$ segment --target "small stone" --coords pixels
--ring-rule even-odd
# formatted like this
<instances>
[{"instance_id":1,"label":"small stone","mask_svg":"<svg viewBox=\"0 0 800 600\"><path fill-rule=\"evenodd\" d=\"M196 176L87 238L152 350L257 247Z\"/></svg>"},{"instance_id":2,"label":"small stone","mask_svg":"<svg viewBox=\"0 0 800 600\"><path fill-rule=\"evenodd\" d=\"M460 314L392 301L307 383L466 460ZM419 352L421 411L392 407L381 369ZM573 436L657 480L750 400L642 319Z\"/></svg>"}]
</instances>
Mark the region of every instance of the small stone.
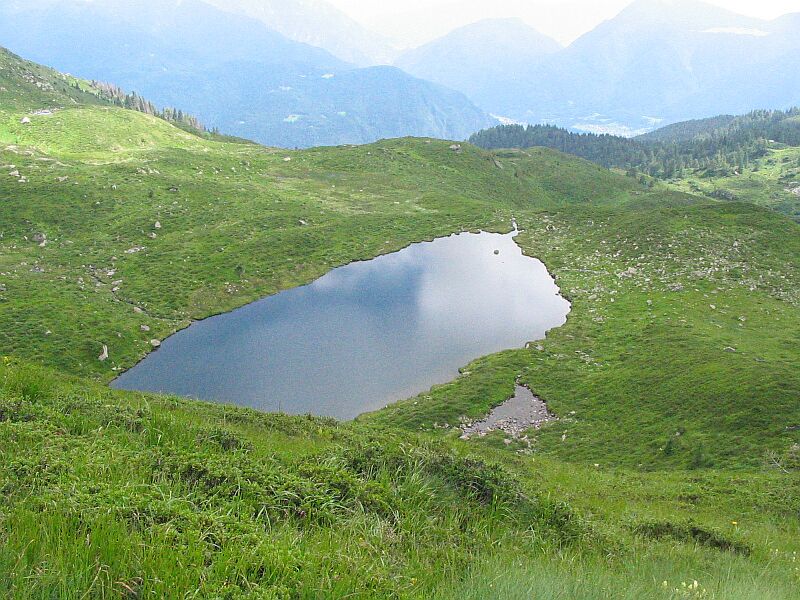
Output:
<instances>
[{"instance_id":1,"label":"small stone","mask_svg":"<svg viewBox=\"0 0 800 600\"><path fill-rule=\"evenodd\" d=\"M109 358L108 349L107 345L104 344L102 347L102 352L98 358L99 361L103 362L107 360Z\"/></svg>"},{"instance_id":2,"label":"small stone","mask_svg":"<svg viewBox=\"0 0 800 600\"><path fill-rule=\"evenodd\" d=\"M149 326L145 325L141 325L139 329L143 332L149 332L151 328Z\"/></svg>"},{"instance_id":3,"label":"small stone","mask_svg":"<svg viewBox=\"0 0 800 600\"><path fill-rule=\"evenodd\" d=\"M156 221L154 224L154 228L157 229L161 229L162 227L160 221Z\"/></svg>"},{"instance_id":4,"label":"small stone","mask_svg":"<svg viewBox=\"0 0 800 600\"><path fill-rule=\"evenodd\" d=\"M31 119L29 117L25 117L21 119L20 123L23 124L29 124L31 123Z\"/></svg>"},{"instance_id":5,"label":"small stone","mask_svg":"<svg viewBox=\"0 0 800 600\"><path fill-rule=\"evenodd\" d=\"M134 307L133 309L134 313L138 314L142 314L144 312L141 308L137 307Z\"/></svg>"},{"instance_id":6,"label":"small stone","mask_svg":"<svg viewBox=\"0 0 800 600\"><path fill-rule=\"evenodd\" d=\"M154 348L159 348L161 345L161 341L156 339L152 339L150 342L151 346Z\"/></svg>"}]
</instances>

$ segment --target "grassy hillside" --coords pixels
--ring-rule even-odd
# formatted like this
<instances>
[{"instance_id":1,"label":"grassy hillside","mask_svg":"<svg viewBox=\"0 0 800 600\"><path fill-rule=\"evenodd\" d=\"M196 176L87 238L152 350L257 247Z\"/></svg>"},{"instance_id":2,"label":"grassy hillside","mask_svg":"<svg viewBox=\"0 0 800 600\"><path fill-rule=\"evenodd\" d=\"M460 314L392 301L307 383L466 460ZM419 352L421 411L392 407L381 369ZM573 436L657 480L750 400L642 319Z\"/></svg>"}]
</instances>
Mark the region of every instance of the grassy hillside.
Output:
<instances>
[{"instance_id":1,"label":"grassy hillside","mask_svg":"<svg viewBox=\"0 0 800 600\"><path fill-rule=\"evenodd\" d=\"M500 126L477 133L470 140L477 145L489 149L547 147L578 156L610 168L622 169L644 182L653 177L678 184L679 189L724 200L741 200L769 207L800 221L800 119L797 108L786 111L757 111L741 116L723 116L674 124L633 139L607 135L579 134L549 125L522 126L518 125Z\"/></svg>"},{"instance_id":2,"label":"grassy hillside","mask_svg":"<svg viewBox=\"0 0 800 600\"><path fill-rule=\"evenodd\" d=\"M469 228L509 229L512 215L526 207L587 203L596 187L608 203L633 194L639 186L587 163L551 153L531 154L515 167L469 146L456 153L446 141L398 140L367 146L289 153L251 145L207 141L145 114L98 106L76 106L22 123L22 112L6 111L4 137L0 139L0 193L3 200L0 270L2 276L4 309L0 318L0 344L10 352L79 373L110 379L117 370L131 366L151 348L150 340L162 338L192 321L313 279L336 266L400 248L412 242ZM98 362L104 344L109 348L110 360ZM582 194L570 195L568 189L583 189Z\"/></svg>"},{"instance_id":3,"label":"grassy hillside","mask_svg":"<svg viewBox=\"0 0 800 600\"><path fill-rule=\"evenodd\" d=\"M800 587L800 374L800 225L765 208L646 186L581 160L544 149L493 153L434 140L409 139L290 153L247 144L204 139L145 114L110 107L54 73L4 54L0 100L0 395L0 596L15 598L527 598L562 599L795 598ZM517 240L527 253L542 258L574 305L568 324L529 348L479 359L449 384L351 423L273 415L173 398L110 391L104 384L150 351L153 344L189 322L311 280L335 266L399 249L412 242L467 229L509 230L512 215L523 230ZM560 420L517 441L494 435L463 442L455 429L464 417L477 418L509 397L518 377L546 401Z\"/></svg>"},{"instance_id":4,"label":"grassy hillside","mask_svg":"<svg viewBox=\"0 0 800 600\"><path fill-rule=\"evenodd\" d=\"M561 599L590 598L792 598L799 582L796 559L798 533L796 484L779 471L730 475L718 472L642 474L559 462L406 433L378 432L321 419L258 414L252 411L120 392L7 360L0 371L0 596L15 598L331 598L484 598L488 597Z\"/></svg>"},{"instance_id":5,"label":"grassy hillside","mask_svg":"<svg viewBox=\"0 0 800 600\"><path fill-rule=\"evenodd\" d=\"M751 202L786 214L796 221L800 223L800 148L773 144L766 154L749 166L733 173L725 174L717 174L701 172L685 173L669 182L678 189L718 199Z\"/></svg>"},{"instance_id":6,"label":"grassy hillside","mask_svg":"<svg viewBox=\"0 0 800 600\"><path fill-rule=\"evenodd\" d=\"M516 374L547 401L563 419L531 437L532 450L588 464L623 464L638 469L762 466L765 448L782 454L799 441L800 414L798 365L800 280L800 238L797 225L768 211L745 204L687 204L684 197L663 192L658 199L629 204L624 211L589 208L522 216L520 224L525 230L518 239L525 251L543 259L574 304L568 323L531 348L482 359L464 369L469 373L456 382L367 418L422 430L446 423L457 427L463 416L478 417L510 395Z\"/></svg>"}]
</instances>

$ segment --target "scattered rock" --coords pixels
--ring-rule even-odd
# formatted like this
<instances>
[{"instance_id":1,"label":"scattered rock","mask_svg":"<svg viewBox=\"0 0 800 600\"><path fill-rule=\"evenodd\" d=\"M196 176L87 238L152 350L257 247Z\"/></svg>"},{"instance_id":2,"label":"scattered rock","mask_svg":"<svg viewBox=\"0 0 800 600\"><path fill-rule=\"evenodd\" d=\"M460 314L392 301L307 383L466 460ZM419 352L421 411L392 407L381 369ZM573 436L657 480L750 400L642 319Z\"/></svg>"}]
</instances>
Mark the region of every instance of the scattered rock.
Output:
<instances>
[{"instance_id":1,"label":"scattered rock","mask_svg":"<svg viewBox=\"0 0 800 600\"><path fill-rule=\"evenodd\" d=\"M67 176L58 176L60 177L56 177L56 181L60 183L64 183L64 182L68 181L69 177Z\"/></svg>"},{"instance_id":2,"label":"scattered rock","mask_svg":"<svg viewBox=\"0 0 800 600\"><path fill-rule=\"evenodd\" d=\"M156 339L152 339L150 342L151 346L154 348L159 348L161 345L161 341Z\"/></svg>"},{"instance_id":3,"label":"scattered rock","mask_svg":"<svg viewBox=\"0 0 800 600\"><path fill-rule=\"evenodd\" d=\"M729 352L734 353L737 351L735 348L731 347L725 347L724 350L725 352Z\"/></svg>"},{"instance_id":4,"label":"scattered rock","mask_svg":"<svg viewBox=\"0 0 800 600\"><path fill-rule=\"evenodd\" d=\"M160 221L156 221L154 224L154 228L157 229L161 229L162 227Z\"/></svg>"},{"instance_id":5,"label":"scattered rock","mask_svg":"<svg viewBox=\"0 0 800 600\"><path fill-rule=\"evenodd\" d=\"M457 152L461 152L462 148L463 147L459 144L454 144L449 147L449 149L452 151Z\"/></svg>"},{"instance_id":6,"label":"scattered rock","mask_svg":"<svg viewBox=\"0 0 800 600\"><path fill-rule=\"evenodd\" d=\"M98 358L98 360L102 362L107 360L109 358L108 349L107 345L103 344L102 348L102 352Z\"/></svg>"},{"instance_id":7,"label":"scattered rock","mask_svg":"<svg viewBox=\"0 0 800 600\"><path fill-rule=\"evenodd\" d=\"M142 325L141 324L140 329L142 332L148 332L150 331L150 327L146 325Z\"/></svg>"},{"instance_id":8,"label":"scattered rock","mask_svg":"<svg viewBox=\"0 0 800 600\"><path fill-rule=\"evenodd\" d=\"M557 420L556 416L550 413L544 401L535 396L527 387L517 385L513 397L491 411L483 421L464 423L461 428L462 434L461 439L469 439L473 434L484 435L493 431L501 431L505 433L512 439L520 439L526 430L533 428L537 429L548 422Z\"/></svg>"},{"instance_id":9,"label":"scattered rock","mask_svg":"<svg viewBox=\"0 0 800 600\"><path fill-rule=\"evenodd\" d=\"M17 177L17 178L21 177L20 172L17 170L12 170L9 174L9 176L13 177Z\"/></svg>"},{"instance_id":10,"label":"scattered rock","mask_svg":"<svg viewBox=\"0 0 800 600\"><path fill-rule=\"evenodd\" d=\"M26 116L27 117L22 118L20 122L22 124L29 124L31 123L31 119L30 118Z\"/></svg>"},{"instance_id":11,"label":"scattered rock","mask_svg":"<svg viewBox=\"0 0 800 600\"><path fill-rule=\"evenodd\" d=\"M135 306L133 309L134 313L138 314L142 314L144 313L143 309L140 308Z\"/></svg>"},{"instance_id":12,"label":"scattered rock","mask_svg":"<svg viewBox=\"0 0 800 600\"><path fill-rule=\"evenodd\" d=\"M46 234L40 232L36 232L31 238L31 239L34 243L41 244L45 242L46 240Z\"/></svg>"}]
</instances>

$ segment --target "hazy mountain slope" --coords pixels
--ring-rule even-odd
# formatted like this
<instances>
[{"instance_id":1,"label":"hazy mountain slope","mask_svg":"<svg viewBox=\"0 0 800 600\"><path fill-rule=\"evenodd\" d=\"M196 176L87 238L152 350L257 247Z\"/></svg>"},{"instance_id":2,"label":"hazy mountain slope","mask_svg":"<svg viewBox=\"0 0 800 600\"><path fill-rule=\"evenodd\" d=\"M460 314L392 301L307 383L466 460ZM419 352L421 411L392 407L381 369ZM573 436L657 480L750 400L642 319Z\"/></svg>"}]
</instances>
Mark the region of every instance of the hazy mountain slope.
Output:
<instances>
[{"instance_id":1,"label":"hazy mountain slope","mask_svg":"<svg viewBox=\"0 0 800 600\"><path fill-rule=\"evenodd\" d=\"M463 94L411 76L394 67L372 67L367 69L337 71L314 79L296 79L288 86L279 86L266 96L242 106L236 118L219 122L221 128L236 135L252 135L258 140L269 139L271 144L289 147L304 147L318 145L358 144L384 138L402 137L408 135L464 140L477 129L496 123L469 101ZM215 102L236 104L240 90L217 98ZM226 79L223 71L218 78Z\"/></svg>"},{"instance_id":2,"label":"hazy mountain slope","mask_svg":"<svg viewBox=\"0 0 800 600\"><path fill-rule=\"evenodd\" d=\"M396 52L385 38L368 30L324 0L208 0L208 2L222 10L241 13L261 21L268 27L293 40L323 48L342 60L362 66L366 66L389 62Z\"/></svg>"},{"instance_id":3,"label":"hazy mountain slope","mask_svg":"<svg viewBox=\"0 0 800 600\"><path fill-rule=\"evenodd\" d=\"M605 22L563 50L536 61L524 61L516 66L512 78L490 67L467 71L467 81L451 80L450 85L470 95L486 111L533 124L544 121L585 131L631 134L642 133L665 123L725 113L742 113L762 107L787 108L800 102L800 15L790 15L771 22L746 17L694 0L637 0L614 18ZM408 70L423 73L422 69L409 59ZM434 50L446 39L428 46ZM434 70L426 76L437 77Z\"/></svg>"},{"instance_id":4,"label":"hazy mountain slope","mask_svg":"<svg viewBox=\"0 0 800 600\"><path fill-rule=\"evenodd\" d=\"M109 81L138 92L160 105L179 106L198 116L207 126L269 144L293 147L314 144L362 143L385 137L403 135L426 135L460 139L489 123L488 118L461 95L412 78L395 69L383 70L378 78L373 70L354 69L321 49L294 42L266 28L260 21L219 10L201 1L111 0L102 3L46 0L33 5L17 1L0 6L0 41L19 53L83 77ZM332 89L342 88L335 77L342 77L350 87L332 95ZM386 102L387 97L403 101Z\"/></svg>"},{"instance_id":5,"label":"hazy mountain slope","mask_svg":"<svg viewBox=\"0 0 800 600\"><path fill-rule=\"evenodd\" d=\"M772 33L771 24L737 15L709 5L687 1L640 0L615 19L606 23L577 41L545 71L535 74L546 83L540 87L548 95L538 95L533 88L528 98L532 107L541 102L555 112L564 111L564 100L574 103L566 112L575 119L597 112L635 128L652 126L645 117L652 117L672 121L723 113L740 113L765 106L783 108L796 103L800 97L800 84L797 77L787 79L784 72L800 73L800 55L791 49L798 40L779 31Z\"/></svg>"},{"instance_id":6,"label":"hazy mountain slope","mask_svg":"<svg viewBox=\"0 0 800 600\"><path fill-rule=\"evenodd\" d=\"M503 103L499 100L505 92L501 88L547 56L556 53L561 48L556 41L538 32L518 19L489 19L457 29L446 36L403 54L395 64L409 73L462 91L480 106L490 109Z\"/></svg>"}]
</instances>

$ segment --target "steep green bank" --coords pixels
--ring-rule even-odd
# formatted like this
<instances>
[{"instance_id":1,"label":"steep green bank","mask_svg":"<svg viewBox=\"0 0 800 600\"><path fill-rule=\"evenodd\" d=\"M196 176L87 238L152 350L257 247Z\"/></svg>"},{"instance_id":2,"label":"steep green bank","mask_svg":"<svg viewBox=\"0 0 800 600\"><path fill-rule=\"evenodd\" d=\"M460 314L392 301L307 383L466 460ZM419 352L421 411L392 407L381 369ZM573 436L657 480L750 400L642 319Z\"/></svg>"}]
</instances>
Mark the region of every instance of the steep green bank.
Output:
<instances>
[{"instance_id":1,"label":"steep green bank","mask_svg":"<svg viewBox=\"0 0 800 600\"><path fill-rule=\"evenodd\" d=\"M436 140L393 140L366 146L291 152L201 138L150 116L109 106L76 81L0 53L0 353L6 357L0 367L0 595L15 598L390 598L794 598L800 582L800 481L798 455L800 440L800 226L783 216L756 206L645 186L573 157L542 149L495 154ZM508 230L513 215L523 229L517 240L527 253L542 258L574 305L568 324L530 347L477 360L454 382L351 423L272 415L170 398L111 391L103 384L146 354L156 341L198 319L313 279L335 266L464 229ZM560 420L515 442L496 435L463 442L454 430L463 417L479 417L511 395L517 377L547 401Z\"/></svg>"},{"instance_id":2,"label":"steep green bank","mask_svg":"<svg viewBox=\"0 0 800 600\"><path fill-rule=\"evenodd\" d=\"M602 467L573 465L488 447L473 447L424 434L371 430L321 419L258 414L252 411L112 390L6 359L0 371L0 596L18 599L72 598L528 598L563 599L792 598L800 579L797 568L797 479L776 470L744 473L714 471L641 474Z\"/></svg>"}]
</instances>

